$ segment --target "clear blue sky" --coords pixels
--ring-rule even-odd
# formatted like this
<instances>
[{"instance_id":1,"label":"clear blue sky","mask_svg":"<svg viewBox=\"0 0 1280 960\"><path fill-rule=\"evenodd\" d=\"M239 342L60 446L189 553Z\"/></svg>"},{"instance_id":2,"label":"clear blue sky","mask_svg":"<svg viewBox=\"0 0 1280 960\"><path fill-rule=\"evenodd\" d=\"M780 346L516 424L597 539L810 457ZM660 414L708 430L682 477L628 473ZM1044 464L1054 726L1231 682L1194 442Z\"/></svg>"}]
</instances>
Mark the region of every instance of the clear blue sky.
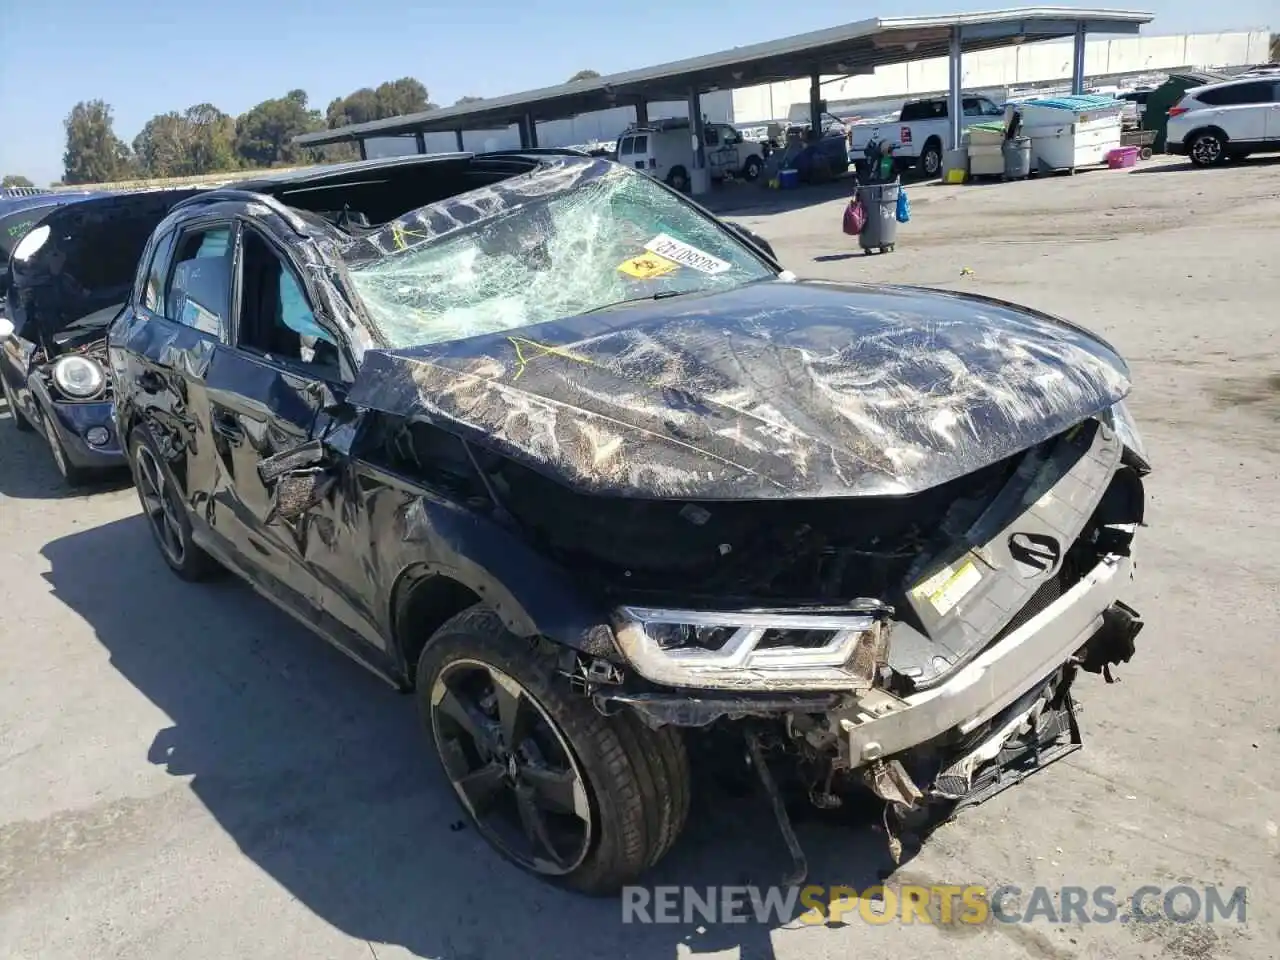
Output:
<instances>
[{"instance_id":1,"label":"clear blue sky","mask_svg":"<svg viewBox=\"0 0 1280 960\"><path fill-rule=\"evenodd\" d=\"M920 15L996 8L995 0L885 0L881 5L815 0L798 4L764 0L654 0L585 4L578 0L422 0L418 3L336 0L241 0L165 4L135 0L47 0L43 3L8 0L0 5L0 174L20 173L43 185L62 176L63 119L76 101L102 98L114 107L116 133L129 143L151 115L208 101L234 116L263 100L300 87L308 92L313 106L323 109L332 98L390 79L413 75L426 85L434 102L448 105L462 95L488 96L562 82L581 67L608 72L664 62L875 16ZM1157 14L1148 32L1158 34L1280 26L1279 0L1100 2L1092 4L1144 9Z\"/></svg>"}]
</instances>

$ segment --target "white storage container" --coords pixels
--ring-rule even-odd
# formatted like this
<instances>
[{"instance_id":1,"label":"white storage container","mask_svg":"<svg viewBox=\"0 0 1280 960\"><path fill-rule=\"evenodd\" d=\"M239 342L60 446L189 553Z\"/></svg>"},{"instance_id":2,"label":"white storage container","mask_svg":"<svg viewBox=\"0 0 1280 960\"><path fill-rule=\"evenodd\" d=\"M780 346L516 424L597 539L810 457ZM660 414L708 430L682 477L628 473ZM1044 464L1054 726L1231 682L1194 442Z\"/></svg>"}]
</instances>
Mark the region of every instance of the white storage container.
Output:
<instances>
[{"instance_id":1,"label":"white storage container","mask_svg":"<svg viewBox=\"0 0 1280 960\"><path fill-rule=\"evenodd\" d=\"M1122 114L1125 102L1102 96L1081 95L1030 100L1010 106L1022 115L1021 135L1031 138L1032 164L1034 170L1074 170L1079 167L1104 163L1108 153L1121 145Z\"/></svg>"},{"instance_id":2,"label":"white storage container","mask_svg":"<svg viewBox=\"0 0 1280 960\"><path fill-rule=\"evenodd\" d=\"M1004 164L1002 149L1004 138L1003 123L989 127L976 125L968 129L965 134L968 152L969 174L974 177L993 176L1003 176Z\"/></svg>"}]
</instances>

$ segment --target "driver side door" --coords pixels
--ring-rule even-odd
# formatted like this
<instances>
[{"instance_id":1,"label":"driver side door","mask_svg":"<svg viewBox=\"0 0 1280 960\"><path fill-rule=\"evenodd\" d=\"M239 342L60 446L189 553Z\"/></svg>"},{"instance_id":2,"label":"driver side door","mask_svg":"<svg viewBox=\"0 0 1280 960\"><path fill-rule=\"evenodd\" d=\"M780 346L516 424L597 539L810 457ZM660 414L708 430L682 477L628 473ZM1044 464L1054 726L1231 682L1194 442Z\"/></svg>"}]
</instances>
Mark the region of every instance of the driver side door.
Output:
<instances>
[{"instance_id":1,"label":"driver side door","mask_svg":"<svg viewBox=\"0 0 1280 960\"><path fill-rule=\"evenodd\" d=\"M330 385L340 374L334 338L317 326L297 270L286 250L258 220L240 222L236 235L232 344L216 354L205 377L209 438L220 476L214 499L214 525L234 555L234 562L278 601L307 617L321 604L318 587L303 557L305 538L297 523L280 518L276 485L265 482L258 471L260 462L299 447L310 440Z\"/></svg>"}]
</instances>

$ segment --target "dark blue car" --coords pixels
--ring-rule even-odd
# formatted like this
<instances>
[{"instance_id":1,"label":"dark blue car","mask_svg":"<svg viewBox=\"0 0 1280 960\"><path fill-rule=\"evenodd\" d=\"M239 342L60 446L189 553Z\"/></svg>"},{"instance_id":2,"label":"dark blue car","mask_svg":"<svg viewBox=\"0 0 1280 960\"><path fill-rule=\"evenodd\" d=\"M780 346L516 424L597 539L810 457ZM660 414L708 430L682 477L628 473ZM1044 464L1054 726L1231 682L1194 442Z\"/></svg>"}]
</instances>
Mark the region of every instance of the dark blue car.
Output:
<instances>
[{"instance_id":1,"label":"dark blue car","mask_svg":"<svg viewBox=\"0 0 1280 960\"><path fill-rule=\"evenodd\" d=\"M60 474L71 486L83 483L97 474L127 465L112 420L113 390L105 356L105 331L130 293L137 260L151 231L174 204L196 192L186 189L119 194L107 193L48 194L0 201L0 256L6 266L0 276L6 337L0 343L0 386L17 430L43 433Z\"/></svg>"}]
</instances>

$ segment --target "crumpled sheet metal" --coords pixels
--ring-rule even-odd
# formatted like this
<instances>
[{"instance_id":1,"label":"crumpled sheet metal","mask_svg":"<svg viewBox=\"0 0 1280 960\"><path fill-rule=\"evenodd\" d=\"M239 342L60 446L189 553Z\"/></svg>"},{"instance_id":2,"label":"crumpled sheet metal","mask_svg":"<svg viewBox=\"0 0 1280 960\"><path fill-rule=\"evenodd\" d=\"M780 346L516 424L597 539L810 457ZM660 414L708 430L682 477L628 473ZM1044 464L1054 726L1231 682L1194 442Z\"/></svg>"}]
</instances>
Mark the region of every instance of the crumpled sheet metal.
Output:
<instances>
[{"instance_id":1,"label":"crumpled sheet metal","mask_svg":"<svg viewBox=\"0 0 1280 960\"><path fill-rule=\"evenodd\" d=\"M394 414L425 418L586 492L623 496L700 499L905 495L942 484L1042 442L1123 398L1131 386L1126 364L1107 343L1071 324L997 300L914 288L766 282L715 294L644 304L426 348L369 352L349 398L355 404Z\"/></svg>"}]
</instances>

